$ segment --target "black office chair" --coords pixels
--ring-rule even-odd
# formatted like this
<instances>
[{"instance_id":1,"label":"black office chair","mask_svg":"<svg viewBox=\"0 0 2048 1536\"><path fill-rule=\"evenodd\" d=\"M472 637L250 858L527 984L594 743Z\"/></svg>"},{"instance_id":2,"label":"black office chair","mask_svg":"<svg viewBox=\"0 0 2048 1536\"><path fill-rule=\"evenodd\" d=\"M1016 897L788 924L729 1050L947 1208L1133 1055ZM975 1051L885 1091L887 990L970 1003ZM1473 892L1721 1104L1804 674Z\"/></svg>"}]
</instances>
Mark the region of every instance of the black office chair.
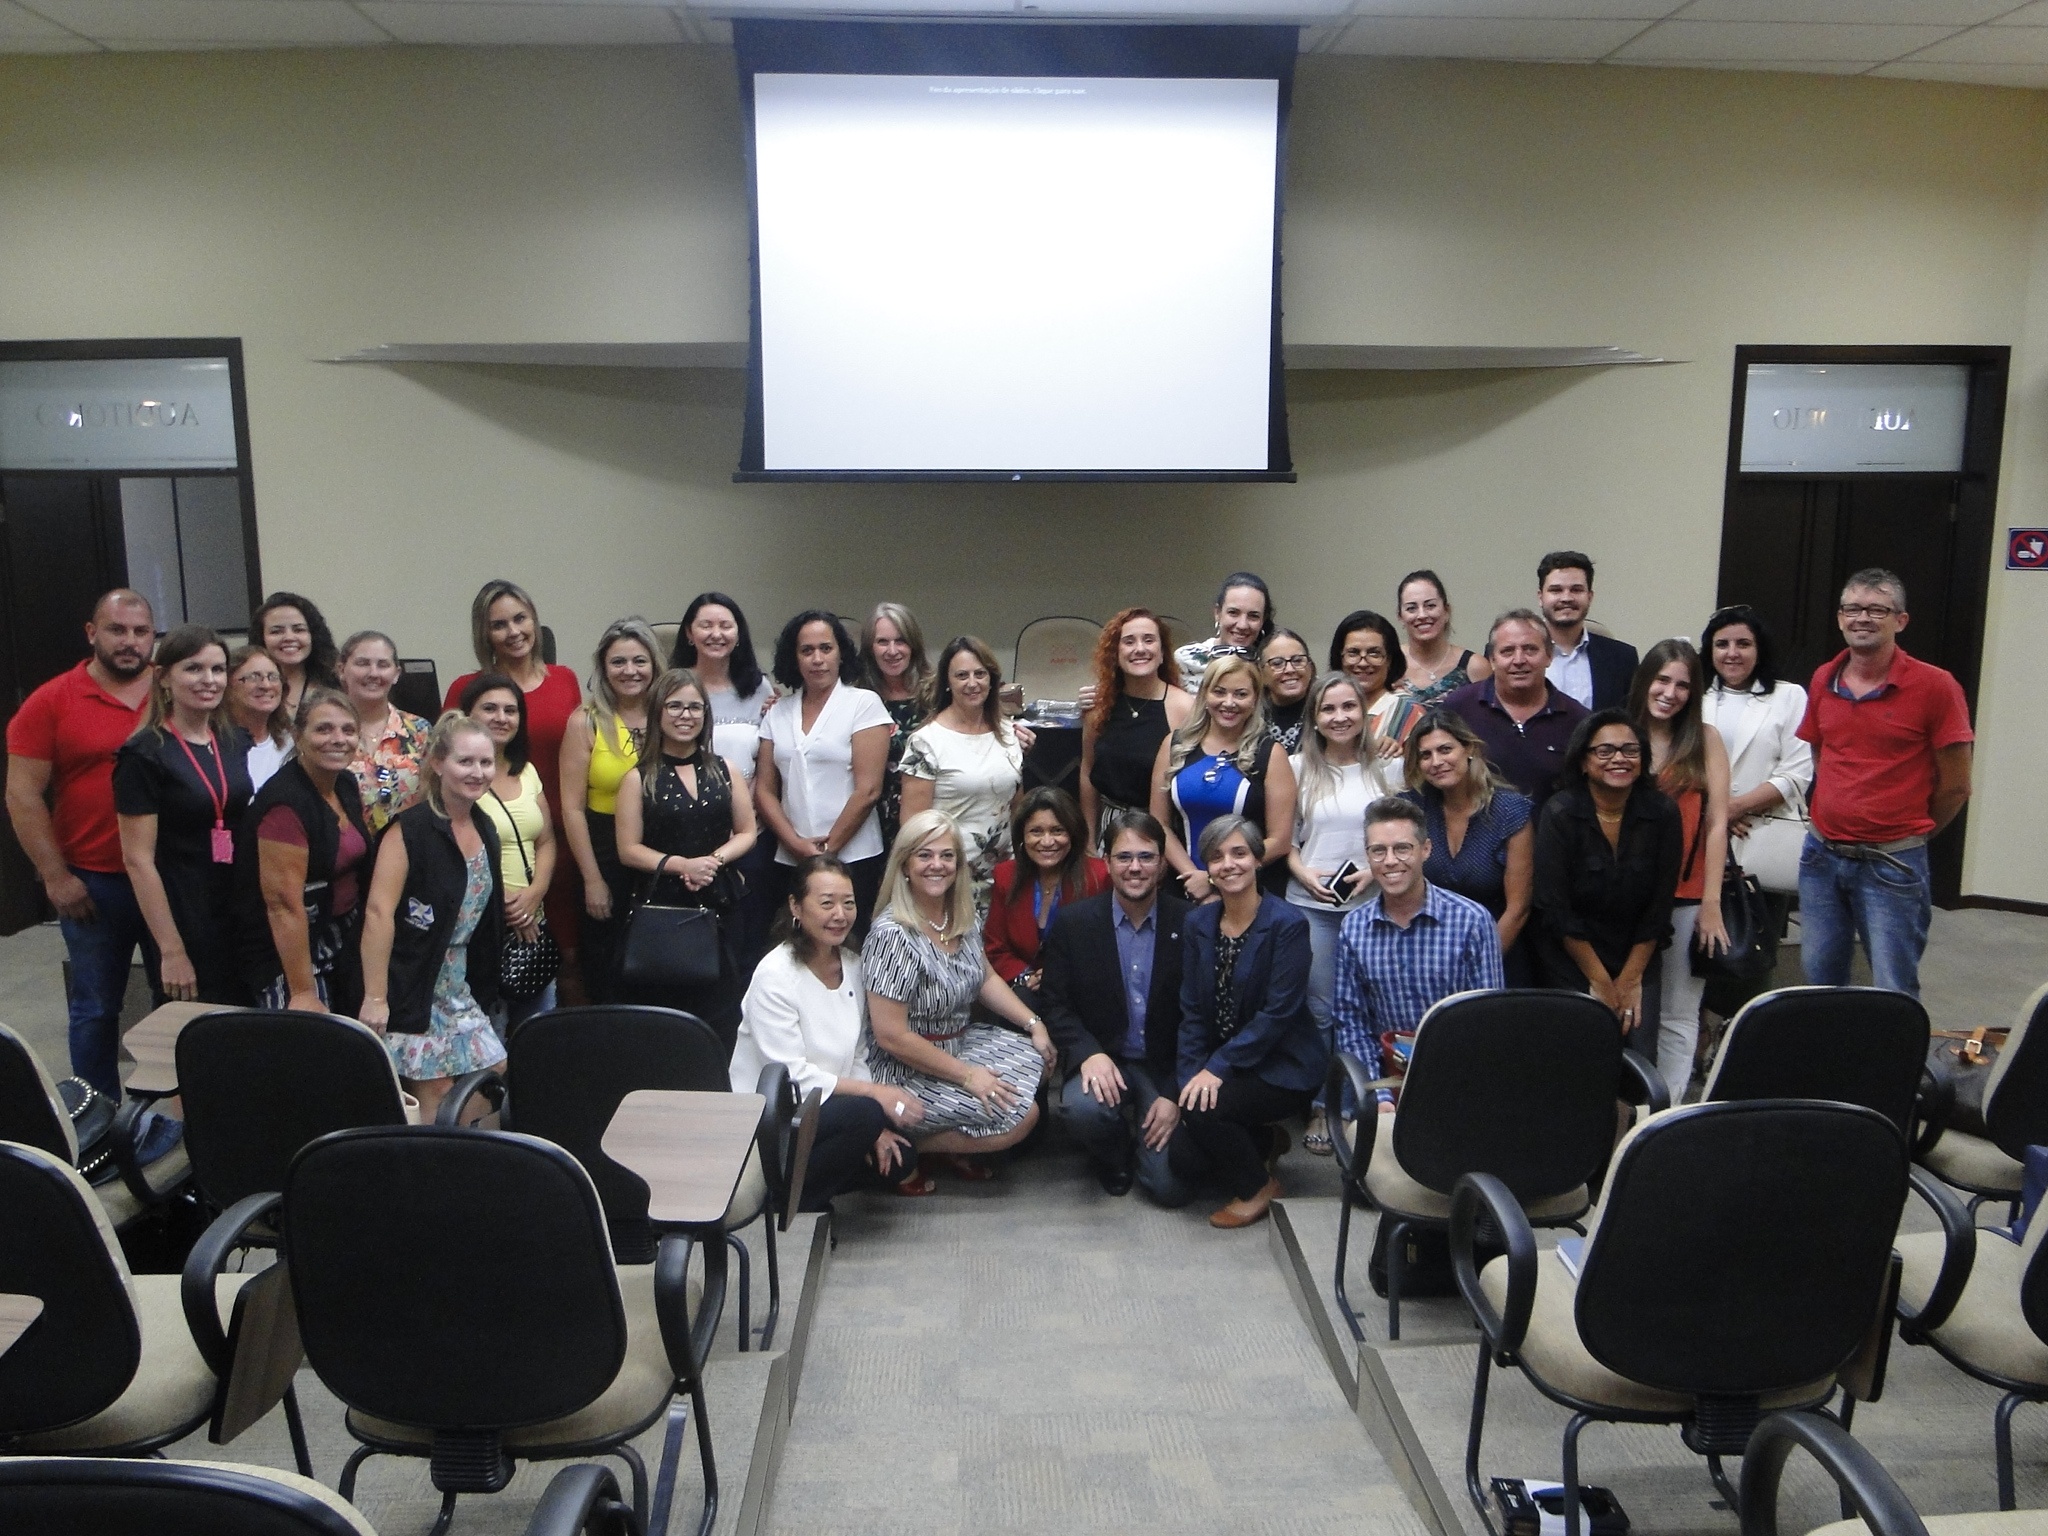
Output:
<instances>
[{"instance_id":1,"label":"black office chair","mask_svg":"<svg viewBox=\"0 0 2048 1536\"><path fill-rule=\"evenodd\" d=\"M500 1492L518 1461L616 1456L632 1470L634 1515L646 1526L650 1510L646 1470L630 1441L669 1414L650 1528L666 1531L683 1426L693 1408L706 1491L700 1531L708 1533L716 1514L717 1480L700 1367L723 1299L687 1277L694 1244L684 1235L666 1237L654 1265L615 1267L600 1202L588 1176L568 1151L537 1138L504 1132L430 1126L342 1131L320 1139L297 1155L285 1184L281 1227L306 1357L324 1384L347 1406L346 1427L360 1445L344 1466L338 1491L351 1499L360 1465L376 1453L427 1458L443 1503L433 1533L446 1532L459 1494ZM669 1412L679 1392L689 1407Z\"/></svg>"},{"instance_id":2,"label":"black office chair","mask_svg":"<svg viewBox=\"0 0 2048 1536\"><path fill-rule=\"evenodd\" d=\"M376 1536L375 1530L354 1507L314 1480L257 1466L122 1459L25 1458L0 1460L0 1528L13 1536L330 1536ZM592 1464L565 1468L550 1483L526 1528L526 1536L640 1536L641 1531L609 1470Z\"/></svg>"},{"instance_id":3,"label":"black office chair","mask_svg":"<svg viewBox=\"0 0 2048 1536\"><path fill-rule=\"evenodd\" d=\"M1998 1509L2013 1510L2015 1501L2011 1418L2022 1403L2048 1401L2048 1258L2043 1258L2048 1216L2035 1216L2022 1243L2014 1243L2001 1230L1976 1228L1969 1208L1935 1178L1916 1168L1912 1186L1940 1219L1940 1231L1900 1235L1896 1244L1905 1266L1898 1307L1901 1335L1909 1344L1929 1345L1963 1373L2004 1393L1993 1416Z\"/></svg>"},{"instance_id":4,"label":"black office chair","mask_svg":"<svg viewBox=\"0 0 2048 1536\"><path fill-rule=\"evenodd\" d=\"M1331 1140L1342 1177L1334 1294L1355 1339L1365 1334L1345 1290L1349 1235L1353 1206L1378 1207L1385 1236L1389 1339L1398 1339L1407 1237L1416 1228L1448 1229L1452 1191L1462 1173L1487 1172L1502 1180L1537 1226L1574 1225L1591 1204L1590 1188L1614 1149L1616 1099L1626 1073L1635 1092L1661 1107L1664 1085L1647 1062L1625 1048L1613 1011L1586 995L1560 991L1508 990L1464 993L1436 1003L1420 1022L1394 1116L1379 1114L1364 1065L1347 1053L1337 1053L1328 1076L1328 1103L1339 1103L1347 1085L1358 1106L1360 1126L1373 1125L1373 1140L1354 1147L1341 1131Z\"/></svg>"},{"instance_id":5,"label":"black office chair","mask_svg":"<svg viewBox=\"0 0 2048 1536\"><path fill-rule=\"evenodd\" d=\"M1964 1123L1954 1104L1930 1109L1927 1133L1915 1150L1916 1161L1949 1184L1972 1194L1971 1209L1986 1200L2018 1201L2022 1190L2025 1148L2048 1143L2048 984L2042 985L2021 1006L1995 1063L1989 1068L1982 1094L1981 1122Z\"/></svg>"},{"instance_id":6,"label":"black office chair","mask_svg":"<svg viewBox=\"0 0 2048 1536\"><path fill-rule=\"evenodd\" d=\"M643 1179L605 1154L601 1141L626 1093L643 1089L730 1092L725 1048L710 1027L692 1015L659 1007L617 1004L553 1010L531 1016L511 1035L505 1064L464 1078L444 1101L437 1117L442 1125L456 1125L473 1115L477 1096L496 1104L501 1127L542 1137L568 1149L587 1169L604 1205L618 1263L645 1264L654 1258L658 1238L648 1219L649 1190ZM781 1299L776 1230L788 1222L768 1219L787 1204L781 1148L793 1112L783 1068L770 1066L759 1089L767 1100L757 1140L727 1211L724 1229L739 1267L738 1349L751 1348L751 1258L737 1230L762 1219L770 1304L760 1332L761 1348L772 1347Z\"/></svg>"},{"instance_id":7,"label":"black office chair","mask_svg":"<svg viewBox=\"0 0 2048 1536\"><path fill-rule=\"evenodd\" d=\"M333 1131L358 1127L405 1125L408 1118L403 1092L387 1049L374 1032L352 1019L303 1012L241 1010L212 1013L191 1021L179 1034L175 1056L195 1179L208 1202L222 1211L251 1195L281 1191L292 1160L303 1147Z\"/></svg>"},{"instance_id":8,"label":"black office chair","mask_svg":"<svg viewBox=\"0 0 2048 1536\"><path fill-rule=\"evenodd\" d=\"M1874 1109L1805 1099L1696 1104L1654 1115L1630 1131L1616 1155L1595 1223L1579 1249L1576 1273L1559 1252L1538 1253L1529 1223L1509 1188L1489 1174L1462 1177L1452 1202L1451 1244L1458 1283L1482 1328L1466 1457L1467 1491L1485 1519L1487 1506L1479 1459L1490 1370L1495 1362L1518 1367L1541 1394L1571 1411L1562 1449L1566 1536L1580 1536L1578 1436L1590 1421L1676 1424L1732 1505L1737 1501L1719 1458L1740 1453L1764 1412L1821 1406L1843 1381L1867 1400L1880 1388L1898 1270L1891 1251L1907 1187L1908 1151L1898 1128ZM1480 1266L1474 1254L1482 1222L1489 1222L1507 1251Z\"/></svg>"},{"instance_id":9,"label":"black office chair","mask_svg":"<svg viewBox=\"0 0 2048 1536\"><path fill-rule=\"evenodd\" d=\"M1918 1000L1905 993L1869 987L1794 987L1765 992L1742 1007L1728 1026L1702 1094L1702 1102L1776 1098L1812 1098L1859 1104L1883 1113L1909 1140L1914 1136L1917 1105L1929 1041L1928 1015Z\"/></svg>"},{"instance_id":10,"label":"black office chair","mask_svg":"<svg viewBox=\"0 0 2048 1536\"><path fill-rule=\"evenodd\" d=\"M438 680L438 672L436 662L429 658L412 658L399 660L399 676L390 690L389 702L396 707L430 721L438 719L444 696Z\"/></svg>"},{"instance_id":11,"label":"black office chair","mask_svg":"<svg viewBox=\"0 0 2048 1536\"><path fill-rule=\"evenodd\" d=\"M1778 1492L1785 1467L1793 1451L1804 1448L1835 1483L1841 1496L1843 1520L1816 1528L1809 1536L2048 1536L2048 1510L2005 1514L1970 1513L1922 1518L1880 1463L1843 1428L1821 1413L1789 1412L1769 1415L1759 1423L1743 1454L1739 1509L1742 1536L1779 1536Z\"/></svg>"},{"instance_id":12,"label":"black office chair","mask_svg":"<svg viewBox=\"0 0 2048 1536\"><path fill-rule=\"evenodd\" d=\"M540 628L541 653L544 664L553 665L557 663L557 647L555 635L551 627L544 625Z\"/></svg>"},{"instance_id":13,"label":"black office chair","mask_svg":"<svg viewBox=\"0 0 2048 1536\"><path fill-rule=\"evenodd\" d=\"M123 1230L176 1198L189 1179L189 1160L183 1140L144 1164L136 1147L145 1100L131 1099L113 1116L112 1129L100 1152L80 1163L83 1154L68 1105L38 1056L14 1030L0 1023L0 1139L36 1146L84 1174L116 1230Z\"/></svg>"},{"instance_id":14,"label":"black office chair","mask_svg":"<svg viewBox=\"0 0 2048 1536\"><path fill-rule=\"evenodd\" d=\"M36 1299L43 1309L0 1360L0 1455L146 1455L207 1425L214 1443L224 1443L289 1392L290 1370L296 1364L295 1341L287 1331L277 1337L285 1356L281 1369L241 1348L254 1315L246 1304L253 1294L273 1301L282 1276L223 1273L230 1234L224 1218L193 1251L182 1275L131 1274L100 1202L74 1168L39 1148L0 1141L0 1293ZM224 1427L230 1379L245 1364L256 1373L229 1427ZM294 1402L288 1409L300 1469L309 1472ZM270 1396L253 1402L258 1378L270 1380Z\"/></svg>"}]
</instances>

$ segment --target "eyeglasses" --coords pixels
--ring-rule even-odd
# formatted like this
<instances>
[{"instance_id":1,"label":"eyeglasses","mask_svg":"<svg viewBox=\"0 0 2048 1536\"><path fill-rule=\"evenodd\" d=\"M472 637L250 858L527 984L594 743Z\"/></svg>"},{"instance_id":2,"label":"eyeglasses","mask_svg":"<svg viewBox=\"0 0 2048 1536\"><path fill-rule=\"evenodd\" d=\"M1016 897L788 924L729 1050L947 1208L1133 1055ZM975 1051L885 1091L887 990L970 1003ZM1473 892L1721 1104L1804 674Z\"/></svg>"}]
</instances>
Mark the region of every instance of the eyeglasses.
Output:
<instances>
[{"instance_id":1,"label":"eyeglasses","mask_svg":"<svg viewBox=\"0 0 2048 1536\"><path fill-rule=\"evenodd\" d=\"M1589 748L1589 755L1602 762L1618 759L1630 761L1638 760L1642 754L1640 745L1636 743L1625 744L1599 744Z\"/></svg>"},{"instance_id":2,"label":"eyeglasses","mask_svg":"<svg viewBox=\"0 0 2048 1536\"><path fill-rule=\"evenodd\" d=\"M1889 605L1857 604L1845 604L1839 605L1838 612L1839 616L1846 619L1866 618L1881 620L1894 614L1897 610Z\"/></svg>"},{"instance_id":3,"label":"eyeglasses","mask_svg":"<svg viewBox=\"0 0 2048 1536\"><path fill-rule=\"evenodd\" d=\"M1210 655L1210 661L1225 658L1252 658L1253 652L1246 647L1231 645L1219 645L1212 649Z\"/></svg>"},{"instance_id":4,"label":"eyeglasses","mask_svg":"<svg viewBox=\"0 0 2048 1536\"><path fill-rule=\"evenodd\" d=\"M1376 648L1370 650L1347 648L1342 653L1342 660L1350 663L1373 661L1383 662L1387 660L1387 651Z\"/></svg>"},{"instance_id":5,"label":"eyeglasses","mask_svg":"<svg viewBox=\"0 0 2048 1536\"><path fill-rule=\"evenodd\" d=\"M663 710L665 714L680 716L703 715L706 711L706 705L702 703L695 703L671 700L664 703Z\"/></svg>"},{"instance_id":6,"label":"eyeglasses","mask_svg":"<svg viewBox=\"0 0 2048 1536\"><path fill-rule=\"evenodd\" d=\"M1127 851L1111 854L1109 862L1121 866L1131 868L1141 868L1153 866L1159 861L1159 854L1153 851Z\"/></svg>"},{"instance_id":7,"label":"eyeglasses","mask_svg":"<svg viewBox=\"0 0 2048 1536\"><path fill-rule=\"evenodd\" d=\"M1366 852L1369 862L1386 862L1390 861L1404 863L1411 862L1419 851L1419 845L1410 841L1388 845L1368 845Z\"/></svg>"},{"instance_id":8,"label":"eyeglasses","mask_svg":"<svg viewBox=\"0 0 2048 1536\"><path fill-rule=\"evenodd\" d=\"M1282 656L1265 658L1264 665L1272 671L1308 670L1312 664L1308 656Z\"/></svg>"}]
</instances>

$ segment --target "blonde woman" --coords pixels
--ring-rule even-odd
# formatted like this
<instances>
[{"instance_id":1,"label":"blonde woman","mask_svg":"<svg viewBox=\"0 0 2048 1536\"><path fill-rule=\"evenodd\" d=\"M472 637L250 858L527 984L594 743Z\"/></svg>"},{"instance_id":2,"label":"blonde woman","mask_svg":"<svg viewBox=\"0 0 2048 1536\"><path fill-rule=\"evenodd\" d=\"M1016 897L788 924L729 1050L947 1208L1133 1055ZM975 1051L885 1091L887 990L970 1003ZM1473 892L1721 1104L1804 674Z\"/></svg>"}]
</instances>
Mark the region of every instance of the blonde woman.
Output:
<instances>
[{"instance_id":1,"label":"blonde woman","mask_svg":"<svg viewBox=\"0 0 2048 1536\"><path fill-rule=\"evenodd\" d=\"M1001 712L998 696L1002 681L1000 667L989 646L974 636L958 636L942 650L932 686L930 719L912 734L902 761L902 811L906 820L932 808L946 813L961 832L977 910L986 913L995 867L1010 854L1010 817L1022 783L1023 749Z\"/></svg>"},{"instance_id":2,"label":"blonde woman","mask_svg":"<svg viewBox=\"0 0 2048 1536\"><path fill-rule=\"evenodd\" d=\"M1242 815L1264 834L1263 862L1276 863L1284 858L1292 840L1296 789L1293 771L1283 747L1269 735L1259 665L1247 655L1228 655L1211 662L1201 677L1194 714L1161 744L1154 764L1151 812L1168 830L1167 858L1192 902L1208 901L1215 889L1197 855L1204 826L1221 815Z\"/></svg>"},{"instance_id":3,"label":"blonde woman","mask_svg":"<svg viewBox=\"0 0 2048 1536\"><path fill-rule=\"evenodd\" d=\"M878 604L862 630L858 655L866 685L877 694L894 723L878 810L885 845L892 845L903 819L901 765L911 734L924 719L933 671L919 623L909 609L893 601Z\"/></svg>"},{"instance_id":4,"label":"blonde woman","mask_svg":"<svg viewBox=\"0 0 2048 1536\"><path fill-rule=\"evenodd\" d=\"M989 966L982 943L959 830L942 812L926 811L907 818L885 864L879 907L861 954L873 1042L868 1062L874 1081L907 1090L921 1101L925 1113L911 1131L921 1151L946 1157L957 1175L972 1182L991 1178L994 1171L966 1155L1004 1150L1021 1142L1038 1122L1035 1094L1042 1075L1057 1058L1043 1022ZM970 1022L970 1008L977 1001L1015 1030ZM925 1195L934 1186L921 1170L898 1186L904 1194Z\"/></svg>"},{"instance_id":5,"label":"blonde woman","mask_svg":"<svg viewBox=\"0 0 2048 1536\"><path fill-rule=\"evenodd\" d=\"M396 816L420 801L423 791L422 759L430 730L429 721L391 705L388 695L399 674L396 644L384 633L365 630L349 636L339 651L343 689L359 720L358 755L351 768L358 781L366 819L373 834L381 832Z\"/></svg>"},{"instance_id":6,"label":"blonde woman","mask_svg":"<svg viewBox=\"0 0 2048 1536\"><path fill-rule=\"evenodd\" d=\"M569 718L560 751L560 782L565 800L559 811L564 841L578 873L583 905L576 946L582 985L592 1002L611 1000L616 951L627 912L630 883L618 856L615 821L621 784L640 759L650 734L649 689L660 669L658 643L646 621L636 616L616 621L605 630L597 645L587 701Z\"/></svg>"}]
</instances>

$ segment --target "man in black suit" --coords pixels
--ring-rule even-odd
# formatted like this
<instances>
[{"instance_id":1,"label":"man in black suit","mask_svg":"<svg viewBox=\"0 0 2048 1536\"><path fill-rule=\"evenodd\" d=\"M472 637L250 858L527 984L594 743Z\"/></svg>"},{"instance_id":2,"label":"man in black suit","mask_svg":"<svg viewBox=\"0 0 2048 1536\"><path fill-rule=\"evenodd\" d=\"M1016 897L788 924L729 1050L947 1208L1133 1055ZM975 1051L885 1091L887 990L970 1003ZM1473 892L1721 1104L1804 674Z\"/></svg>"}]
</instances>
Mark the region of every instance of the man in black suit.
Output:
<instances>
[{"instance_id":1,"label":"man in black suit","mask_svg":"<svg viewBox=\"0 0 2048 1536\"><path fill-rule=\"evenodd\" d=\"M1545 554L1538 567L1539 599L1554 650L1548 671L1549 681L1561 692L1589 710L1626 706L1638 659L1637 649L1618 640L1590 631L1586 626L1593 598L1594 563L1582 552L1565 550Z\"/></svg>"},{"instance_id":2,"label":"man in black suit","mask_svg":"<svg viewBox=\"0 0 2048 1536\"><path fill-rule=\"evenodd\" d=\"M1122 1196L1136 1182L1160 1205L1183 1206L1197 1193L1171 1171L1165 1150L1179 1121L1176 1072L1185 902L1159 888L1166 870L1164 829L1142 811L1125 811L1110 822L1107 847L1112 890L1064 908L1053 923L1041 951L1041 1015L1069 1070L1060 1102L1067 1125L1088 1153L1105 1191Z\"/></svg>"}]
</instances>

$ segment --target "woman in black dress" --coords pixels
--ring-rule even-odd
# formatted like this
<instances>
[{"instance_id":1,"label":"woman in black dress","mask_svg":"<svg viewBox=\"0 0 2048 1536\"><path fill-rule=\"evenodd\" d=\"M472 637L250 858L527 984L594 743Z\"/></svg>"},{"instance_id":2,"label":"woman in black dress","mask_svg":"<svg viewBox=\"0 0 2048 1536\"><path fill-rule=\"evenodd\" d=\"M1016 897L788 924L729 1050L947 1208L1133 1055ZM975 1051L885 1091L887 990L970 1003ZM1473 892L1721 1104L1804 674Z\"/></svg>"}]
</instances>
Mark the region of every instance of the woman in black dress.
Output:
<instances>
[{"instance_id":1,"label":"woman in black dress","mask_svg":"<svg viewBox=\"0 0 2048 1536\"><path fill-rule=\"evenodd\" d=\"M224 642L206 626L184 624L170 631L157 649L155 678L144 725L116 753L113 782L124 863L158 957L162 999L240 1004L246 1000L230 935L236 832L253 792L248 771L249 736L232 723L225 707L229 660Z\"/></svg>"},{"instance_id":2,"label":"woman in black dress","mask_svg":"<svg viewBox=\"0 0 2048 1536\"><path fill-rule=\"evenodd\" d=\"M1183 686L1164 623L1148 609L1136 607L1120 611L1103 627L1094 652L1094 688L1084 691L1080 798L1083 820L1094 843L1109 817L1128 809L1144 810L1151 804L1151 775L1160 743L1189 718L1195 703Z\"/></svg>"},{"instance_id":3,"label":"woman in black dress","mask_svg":"<svg viewBox=\"0 0 2048 1536\"><path fill-rule=\"evenodd\" d=\"M658 678L648 693L648 715L659 735L656 761L629 770L619 785L615 826L620 864L642 876L639 901L710 909L720 921L723 960L718 981L689 995L632 997L621 987L622 1000L674 1007L698 1016L718 1031L729 1056L737 1039L743 983L734 951L735 878L727 868L754 847L758 827L742 767L712 752L706 695L694 672L673 668Z\"/></svg>"}]
</instances>

